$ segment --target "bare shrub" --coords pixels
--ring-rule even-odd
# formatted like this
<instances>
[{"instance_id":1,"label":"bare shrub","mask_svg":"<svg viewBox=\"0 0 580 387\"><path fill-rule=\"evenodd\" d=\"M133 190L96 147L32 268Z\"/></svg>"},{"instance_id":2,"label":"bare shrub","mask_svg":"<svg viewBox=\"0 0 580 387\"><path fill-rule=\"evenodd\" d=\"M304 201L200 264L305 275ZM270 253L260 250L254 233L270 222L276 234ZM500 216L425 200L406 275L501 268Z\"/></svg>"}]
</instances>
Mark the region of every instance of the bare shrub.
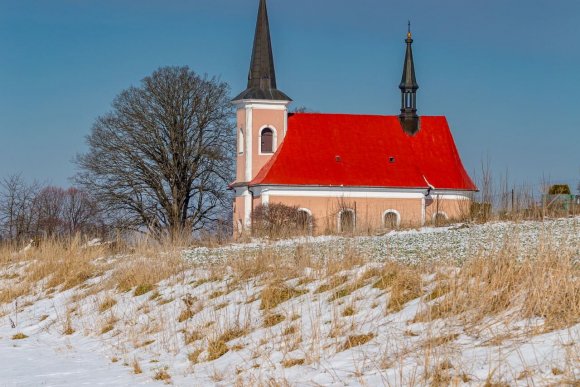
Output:
<instances>
[{"instance_id":1,"label":"bare shrub","mask_svg":"<svg viewBox=\"0 0 580 387\"><path fill-rule=\"evenodd\" d=\"M313 227L313 219L306 213L295 206L289 206L277 203L269 203L271 204L258 206L253 212L252 228L254 235L274 239L286 238L296 236L309 234Z\"/></svg>"}]
</instances>

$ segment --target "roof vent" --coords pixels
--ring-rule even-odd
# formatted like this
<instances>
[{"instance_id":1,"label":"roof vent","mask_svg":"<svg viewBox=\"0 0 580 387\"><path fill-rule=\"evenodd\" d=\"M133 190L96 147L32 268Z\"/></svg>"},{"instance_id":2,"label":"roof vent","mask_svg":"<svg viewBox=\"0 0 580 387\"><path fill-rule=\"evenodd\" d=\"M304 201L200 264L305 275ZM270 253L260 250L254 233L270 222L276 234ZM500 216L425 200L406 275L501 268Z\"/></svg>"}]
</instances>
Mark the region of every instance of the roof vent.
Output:
<instances>
[{"instance_id":1,"label":"roof vent","mask_svg":"<svg viewBox=\"0 0 580 387\"><path fill-rule=\"evenodd\" d=\"M389 158L389 162L391 163L395 163L396 160L394 156L390 156Z\"/></svg>"},{"instance_id":2,"label":"roof vent","mask_svg":"<svg viewBox=\"0 0 580 387\"><path fill-rule=\"evenodd\" d=\"M341 162L341 157L338 155L336 156L335 157L336 162Z\"/></svg>"}]
</instances>

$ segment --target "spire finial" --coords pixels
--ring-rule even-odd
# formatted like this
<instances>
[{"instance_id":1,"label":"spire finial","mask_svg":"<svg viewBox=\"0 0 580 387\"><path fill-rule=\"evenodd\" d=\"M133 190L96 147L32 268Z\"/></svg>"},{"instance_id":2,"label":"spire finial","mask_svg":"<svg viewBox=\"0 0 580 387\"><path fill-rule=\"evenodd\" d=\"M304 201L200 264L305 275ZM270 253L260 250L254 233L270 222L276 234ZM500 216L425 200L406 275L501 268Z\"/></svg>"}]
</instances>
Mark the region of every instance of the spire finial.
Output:
<instances>
[{"instance_id":1,"label":"spire finial","mask_svg":"<svg viewBox=\"0 0 580 387\"><path fill-rule=\"evenodd\" d=\"M411 23L409 19L408 21L408 27L407 38L410 39L412 38L411 27Z\"/></svg>"}]
</instances>

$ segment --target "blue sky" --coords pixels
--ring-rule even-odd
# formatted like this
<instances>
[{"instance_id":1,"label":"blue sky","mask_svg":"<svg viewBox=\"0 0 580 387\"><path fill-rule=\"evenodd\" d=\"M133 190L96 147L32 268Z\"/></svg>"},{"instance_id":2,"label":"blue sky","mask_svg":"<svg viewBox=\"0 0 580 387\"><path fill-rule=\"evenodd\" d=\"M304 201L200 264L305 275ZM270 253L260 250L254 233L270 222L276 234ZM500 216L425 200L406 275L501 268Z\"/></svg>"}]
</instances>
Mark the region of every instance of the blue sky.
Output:
<instances>
[{"instance_id":1,"label":"blue sky","mask_svg":"<svg viewBox=\"0 0 580 387\"><path fill-rule=\"evenodd\" d=\"M386 1L382 0L360 0L356 1L268 0L279 88L292 97L297 105L321 112L397 114L407 19L412 19L416 70L420 88L418 96L419 114L447 116L467 171L479 170L482 159L489 157L496 175L507 171L514 182L536 184L544 177L576 185L580 177L580 3L576 0L483 1L445 0ZM20 171L25 177L66 186L75 169L72 158L86 149L84 139L96 117L107 112L115 95L162 65L187 65L197 72L217 75L232 86L232 95L245 88L258 0L0 0L0 177Z\"/></svg>"}]
</instances>

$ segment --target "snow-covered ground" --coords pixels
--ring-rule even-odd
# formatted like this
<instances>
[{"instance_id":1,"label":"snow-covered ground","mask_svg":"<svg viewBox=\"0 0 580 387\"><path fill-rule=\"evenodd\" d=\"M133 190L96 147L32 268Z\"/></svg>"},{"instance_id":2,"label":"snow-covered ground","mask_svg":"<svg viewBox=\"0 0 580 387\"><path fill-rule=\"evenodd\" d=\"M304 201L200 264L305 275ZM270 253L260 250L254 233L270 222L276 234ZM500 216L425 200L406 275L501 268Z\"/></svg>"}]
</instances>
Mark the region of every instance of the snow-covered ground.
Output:
<instances>
[{"instance_id":1,"label":"snow-covered ground","mask_svg":"<svg viewBox=\"0 0 580 387\"><path fill-rule=\"evenodd\" d=\"M531 221L517 222L494 222L478 225L462 224L436 228L430 227L401 231L393 231L385 235L356 237L326 236L300 238L270 242L257 240L251 243L235 244L219 248L199 248L184 252L185 256L195 262L221 262L240 250L245 251L259 250L266 248L275 249L281 254L290 252L298 245L311 249L313 254L326 255L329 251L342 253L346 251L350 254L353 250L378 261L393 259L410 263L447 260L460 261L483 252L497 251L510 243L516 243L523 247L522 254L537 249L537 242L547 238L554 244L569 243L578 245L580 234L580 217L550 220L543 222Z\"/></svg>"},{"instance_id":2,"label":"snow-covered ground","mask_svg":"<svg viewBox=\"0 0 580 387\"><path fill-rule=\"evenodd\" d=\"M580 379L580 323L561 329L542 329L543 319L491 318L473 326L458 318L447 318L428 323L414 321L417 312L436 300L420 296L411 300L399 311L387 310L389 293L372 285L377 280L370 273L389 257L408 262L437 260L438 254L453 261L461 261L482 250L501 249L509 238L533 252L544 235L549 233L551 242L569 246L580 256L580 220L576 218L539 223L527 222L519 224L499 223L464 228L452 227L393 233L384 236L351 238L325 237L270 243L257 242L214 249L196 249L185 254L192 263L191 270L161 283L143 295L109 289L94 291L89 286L19 298L18 304L0 305L0 386L66 386L89 385L126 386L171 383L178 386L279 385L316 386L389 386L434 384L479 385L494 381L522 385L577 384ZM283 254L290 254L298 245L321 255L349 250L364 253L373 260L360 267L349 268L332 275L336 283L327 287L330 277L319 278L317 270L306 269L304 275L284 282L296 293L267 312L261 308L261 295L269 278L238 281L226 274L219 277L198 262L218 261L237 253L272 248ZM226 332L230 339L220 347L217 338ZM349 284L358 284L337 297L335 291L348 289ZM213 359L210 348L222 355ZM432 276L424 278L426 284L434 280ZM96 277L90 284L98 284L101 279ZM27 337L15 340L16 333Z\"/></svg>"}]
</instances>

